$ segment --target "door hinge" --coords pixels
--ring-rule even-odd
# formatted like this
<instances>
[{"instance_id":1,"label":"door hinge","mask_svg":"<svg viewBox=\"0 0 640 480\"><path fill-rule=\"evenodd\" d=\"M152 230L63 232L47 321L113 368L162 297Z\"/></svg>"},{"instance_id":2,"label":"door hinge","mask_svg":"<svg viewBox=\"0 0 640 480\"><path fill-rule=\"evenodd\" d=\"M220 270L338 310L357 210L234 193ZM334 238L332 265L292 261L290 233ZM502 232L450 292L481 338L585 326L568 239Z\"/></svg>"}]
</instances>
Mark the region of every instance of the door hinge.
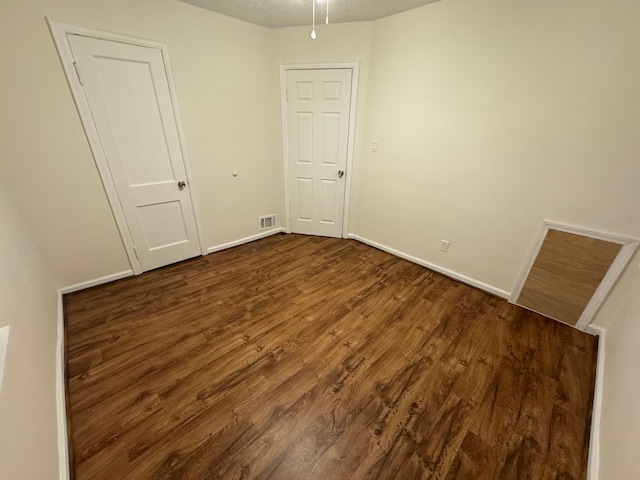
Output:
<instances>
[{"instance_id":1,"label":"door hinge","mask_svg":"<svg viewBox=\"0 0 640 480\"><path fill-rule=\"evenodd\" d=\"M134 245L133 248L133 249L136 259L140 260L140 258L138 254L137 249Z\"/></svg>"},{"instance_id":2,"label":"door hinge","mask_svg":"<svg viewBox=\"0 0 640 480\"><path fill-rule=\"evenodd\" d=\"M76 62L73 62L74 67L79 81L80 85L84 86L81 76L79 71L78 66Z\"/></svg>"},{"instance_id":3,"label":"door hinge","mask_svg":"<svg viewBox=\"0 0 640 480\"><path fill-rule=\"evenodd\" d=\"M285 89L285 101L288 102L288 89Z\"/></svg>"}]
</instances>

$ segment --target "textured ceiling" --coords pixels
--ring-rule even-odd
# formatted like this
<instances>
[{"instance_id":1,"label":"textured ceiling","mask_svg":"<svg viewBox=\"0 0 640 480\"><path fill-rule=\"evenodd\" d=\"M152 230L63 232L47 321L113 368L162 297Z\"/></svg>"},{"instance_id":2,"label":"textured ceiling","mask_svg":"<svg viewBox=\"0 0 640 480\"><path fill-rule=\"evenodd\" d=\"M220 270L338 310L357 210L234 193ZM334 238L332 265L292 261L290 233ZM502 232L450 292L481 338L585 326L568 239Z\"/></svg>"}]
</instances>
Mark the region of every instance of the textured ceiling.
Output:
<instances>
[{"instance_id":1,"label":"textured ceiling","mask_svg":"<svg viewBox=\"0 0 640 480\"><path fill-rule=\"evenodd\" d=\"M256 24L272 28L306 25L311 25L312 9L312 0L179 0L184 2L222 14ZM432 3L438 0L329 0L330 22L334 23L358 21L370 21ZM324 23L326 11L326 0L316 0L316 20L318 24Z\"/></svg>"}]
</instances>

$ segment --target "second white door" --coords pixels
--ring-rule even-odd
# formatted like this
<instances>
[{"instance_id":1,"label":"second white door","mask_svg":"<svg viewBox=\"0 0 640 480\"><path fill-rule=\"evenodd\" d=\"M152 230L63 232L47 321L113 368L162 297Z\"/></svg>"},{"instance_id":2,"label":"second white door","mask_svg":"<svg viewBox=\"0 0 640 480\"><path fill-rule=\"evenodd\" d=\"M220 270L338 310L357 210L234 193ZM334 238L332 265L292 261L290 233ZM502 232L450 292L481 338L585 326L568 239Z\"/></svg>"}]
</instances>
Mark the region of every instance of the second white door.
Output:
<instances>
[{"instance_id":1,"label":"second white door","mask_svg":"<svg viewBox=\"0 0 640 480\"><path fill-rule=\"evenodd\" d=\"M338 69L288 70L286 74L287 121L290 218L291 232L298 233L342 238L345 199L351 94L352 68Z\"/></svg>"}]
</instances>

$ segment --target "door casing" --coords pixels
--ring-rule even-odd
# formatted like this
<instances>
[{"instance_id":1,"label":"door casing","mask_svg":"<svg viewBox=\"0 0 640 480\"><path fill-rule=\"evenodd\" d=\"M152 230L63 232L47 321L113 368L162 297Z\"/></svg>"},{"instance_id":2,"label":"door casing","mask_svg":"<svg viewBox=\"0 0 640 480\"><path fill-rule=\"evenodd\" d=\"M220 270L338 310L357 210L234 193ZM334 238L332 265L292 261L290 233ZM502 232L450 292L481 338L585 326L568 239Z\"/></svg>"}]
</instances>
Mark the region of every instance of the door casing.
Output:
<instances>
[{"instance_id":1,"label":"door casing","mask_svg":"<svg viewBox=\"0 0 640 480\"><path fill-rule=\"evenodd\" d=\"M346 178L342 232L342 237L347 239L352 181L356 118L359 76L359 61L352 62L305 64L281 64L280 80L281 88L281 107L283 143L285 199L285 225L287 233L291 233L291 220L289 155L288 148L289 140L288 135L286 91L287 85L286 76L288 71L293 70L352 69L348 141L347 150Z\"/></svg>"},{"instance_id":2,"label":"door casing","mask_svg":"<svg viewBox=\"0 0 640 480\"><path fill-rule=\"evenodd\" d=\"M189 193L194 213L201 255L206 255L207 251L205 245L194 192L192 177L189 165L180 115L177 106L177 99L169 57L169 53L166 44L156 41L137 38L74 25L47 18L48 24L79 113L90 147L117 224L126 252L135 275L143 273L142 266L135 253L133 239L120 204L114 181L111 175L105 155L102 149L99 135L87 100L75 70L71 48L67 40L67 34L76 34L103 40L108 40L161 50L165 61L167 80L173 105L173 113L175 117L180 145L188 182L190 186Z\"/></svg>"}]
</instances>

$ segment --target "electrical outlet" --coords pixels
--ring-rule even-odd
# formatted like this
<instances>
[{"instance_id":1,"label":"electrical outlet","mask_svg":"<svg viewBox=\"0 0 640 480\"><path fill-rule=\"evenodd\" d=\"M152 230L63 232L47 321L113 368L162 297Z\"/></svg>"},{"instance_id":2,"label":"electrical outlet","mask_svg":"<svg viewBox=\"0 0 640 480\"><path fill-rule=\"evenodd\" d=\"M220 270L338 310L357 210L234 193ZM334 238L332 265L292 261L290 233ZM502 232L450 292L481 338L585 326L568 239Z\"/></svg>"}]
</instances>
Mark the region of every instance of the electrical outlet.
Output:
<instances>
[{"instance_id":1,"label":"electrical outlet","mask_svg":"<svg viewBox=\"0 0 640 480\"><path fill-rule=\"evenodd\" d=\"M372 146L372 152L377 153L378 151L378 146L379 142L376 140L374 140Z\"/></svg>"},{"instance_id":2,"label":"electrical outlet","mask_svg":"<svg viewBox=\"0 0 640 480\"><path fill-rule=\"evenodd\" d=\"M441 243L440 251L447 253L448 251L450 243L451 242L444 240L442 240Z\"/></svg>"}]
</instances>

